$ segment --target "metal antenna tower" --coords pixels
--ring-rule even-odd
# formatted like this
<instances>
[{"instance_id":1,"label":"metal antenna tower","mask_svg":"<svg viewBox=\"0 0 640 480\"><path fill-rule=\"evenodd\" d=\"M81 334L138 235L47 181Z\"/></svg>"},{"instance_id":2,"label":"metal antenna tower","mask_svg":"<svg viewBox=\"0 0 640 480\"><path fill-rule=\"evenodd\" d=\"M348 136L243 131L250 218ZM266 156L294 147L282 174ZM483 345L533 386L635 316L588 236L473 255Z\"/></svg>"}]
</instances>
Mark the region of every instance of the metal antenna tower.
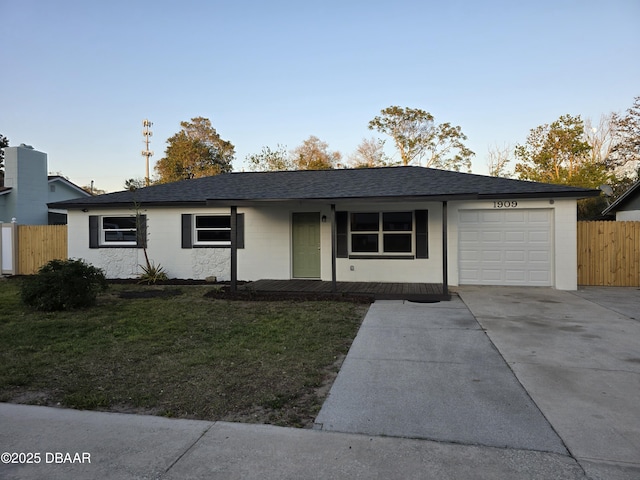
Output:
<instances>
[{"instance_id":1,"label":"metal antenna tower","mask_svg":"<svg viewBox=\"0 0 640 480\"><path fill-rule=\"evenodd\" d=\"M150 140L151 135L152 137L152 132L150 129L153 123L147 119L142 122L144 127L143 132L145 146L145 150L142 151L142 155L146 158L146 168L145 185L149 186L150 182L149 167L149 160L151 156L153 156L154 152L149 150Z\"/></svg>"}]
</instances>

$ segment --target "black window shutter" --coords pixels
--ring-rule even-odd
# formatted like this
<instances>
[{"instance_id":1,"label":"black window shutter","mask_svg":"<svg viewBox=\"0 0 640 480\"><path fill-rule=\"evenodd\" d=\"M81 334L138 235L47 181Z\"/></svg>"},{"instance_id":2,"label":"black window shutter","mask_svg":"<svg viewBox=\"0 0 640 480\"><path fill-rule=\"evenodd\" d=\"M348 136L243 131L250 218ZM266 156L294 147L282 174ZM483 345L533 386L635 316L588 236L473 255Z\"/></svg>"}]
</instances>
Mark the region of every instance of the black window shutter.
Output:
<instances>
[{"instance_id":1,"label":"black window shutter","mask_svg":"<svg viewBox=\"0 0 640 480\"><path fill-rule=\"evenodd\" d=\"M415 213L416 235L416 258L428 258L428 210L416 210Z\"/></svg>"},{"instance_id":2,"label":"black window shutter","mask_svg":"<svg viewBox=\"0 0 640 480\"><path fill-rule=\"evenodd\" d=\"M142 214L138 215L136 223L137 228L136 232L137 240L137 248L147 248L147 216Z\"/></svg>"},{"instance_id":3,"label":"black window shutter","mask_svg":"<svg viewBox=\"0 0 640 480\"><path fill-rule=\"evenodd\" d=\"M89 248L99 248L99 237L100 233L99 224L99 216L93 215L89 215Z\"/></svg>"},{"instance_id":4,"label":"black window shutter","mask_svg":"<svg viewBox=\"0 0 640 480\"><path fill-rule=\"evenodd\" d=\"M244 248L244 214L237 214L236 221L236 246L239 250Z\"/></svg>"},{"instance_id":5,"label":"black window shutter","mask_svg":"<svg viewBox=\"0 0 640 480\"><path fill-rule=\"evenodd\" d=\"M192 214L182 214L181 226L182 232L182 249L188 249L192 248Z\"/></svg>"},{"instance_id":6,"label":"black window shutter","mask_svg":"<svg viewBox=\"0 0 640 480\"><path fill-rule=\"evenodd\" d=\"M336 258L348 258L348 212L344 211L339 211L335 213L336 229Z\"/></svg>"}]
</instances>

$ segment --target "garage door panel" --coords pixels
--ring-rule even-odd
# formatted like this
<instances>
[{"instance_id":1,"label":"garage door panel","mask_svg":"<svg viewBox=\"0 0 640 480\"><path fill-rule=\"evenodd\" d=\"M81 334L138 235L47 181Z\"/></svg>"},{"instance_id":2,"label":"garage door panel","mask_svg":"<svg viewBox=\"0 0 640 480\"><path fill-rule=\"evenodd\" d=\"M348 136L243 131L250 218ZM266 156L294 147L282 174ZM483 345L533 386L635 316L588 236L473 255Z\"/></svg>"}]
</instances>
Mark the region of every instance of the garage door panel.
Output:
<instances>
[{"instance_id":1,"label":"garage door panel","mask_svg":"<svg viewBox=\"0 0 640 480\"><path fill-rule=\"evenodd\" d=\"M503 212L504 222L509 223L514 223L525 224L527 221L527 215L525 211L521 210L508 210Z\"/></svg>"},{"instance_id":2,"label":"garage door panel","mask_svg":"<svg viewBox=\"0 0 640 480\"><path fill-rule=\"evenodd\" d=\"M549 272L544 271L531 271L529 277L529 281L533 283L542 283L549 282L549 284L551 280Z\"/></svg>"},{"instance_id":3,"label":"garage door panel","mask_svg":"<svg viewBox=\"0 0 640 480\"><path fill-rule=\"evenodd\" d=\"M502 212L498 211L481 211L479 217L480 223L503 223Z\"/></svg>"},{"instance_id":4,"label":"garage door panel","mask_svg":"<svg viewBox=\"0 0 640 480\"><path fill-rule=\"evenodd\" d=\"M549 232L535 231L530 231L528 235L528 238L529 242L543 243L548 244L546 243L550 243L550 237Z\"/></svg>"},{"instance_id":5,"label":"garage door panel","mask_svg":"<svg viewBox=\"0 0 640 480\"><path fill-rule=\"evenodd\" d=\"M481 258L483 262L496 262L500 263L502 260L502 252L498 250L487 250L482 252Z\"/></svg>"},{"instance_id":6,"label":"garage door panel","mask_svg":"<svg viewBox=\"0 0 640 480\"><path fill-rule=\"evenodd\" d=\"M505 260L508 262L523 262L526 260L527 256L527 252L520 250L511 250L505 252Z\"/></svg>"},{"instance_id":7,"label":"garage door panel","mask_svg":"<svg viewBox=\"0 0 640 480\"><path fill-rule=\"evenodd\" d=\"M483 231L479 237L479 240L484 243L501 243L502 239L502 232L498 231Z\"/></svg>"},{"instance_id":8,"label":"garage door panel","mask_svg":"<svg viewBox=\"0 0 640 480\"><path fill-rule=\"evenodd\" d=\"M459 212L460 223L478 223L479 219L480 211L476 210L463 210Z\"/></svg>"},{"instance_id":9,"label":"garage door panel","mask_svg":"<svg viewBox=\"0 0 640 480\"><path fill-rule=\"evenodd\" d=\"M527 223L530 225L538 224L542 224L546 225L549 221L549 210L528 210L528 219Z\"/></svg>"},{"instance_id":10,"label":"garage door panel","mask_svg":"<svg viewBox=\"0 0 640 480\"><path fill-rule=\"evenodd\" d=\"M539 251L529 251L528 254L528 258L529 262L534 263L544 263L546 264L550 262L550 256L548 251L543 251L537 250Z\"/></svg>"},{"instance_id":11,"label":"garage door panel","mask_svg":"<svg viewBox=\"0 0 640 480\"><path fill-rule=\"evenodd\" d=\"M480 270L477 268L474 268L470 269L466 269L468 270L461 269L460 271L460 275L465 277L465 278L469 279L469 283L474 284L480 284L481 280L479 276Z\"/></svg>"},{"instance_id":12,"label":"garage door panel","mask_svg":"<svg viewBox=\"0 0 640 480\"><path fill-rule=\"evenodd\" d=\"M468 231L466 232L461 232L460 237L460 241L463 242L472 242L474 243L479 241L480 236L479 232L475 231Z\"/></svg>"},{"instance_id":13,"label":"garage door panel","mask_svg":"<svg viewBox=\"0 0 640 480\"><path fill-rule=\"evenodd\" d=\"M527 237L526 232L522 231L507 231L504 235L505 241L507 242L520 243L524 243Z\"/></svg>"},{"instance_id":14,"label":"garage door panel","mask_svg":"<svg viewBox=\"0 0 640 480\"><path fill-rule=\"evenodd\" d=\"M552 255L553 247L552 224L552 211L548 209L514 209L510 210L493 210L459 211L459 284L520 285L552 286Z\"/></svg>"},{"instance_id":15,"label":"garage door panel","mask_svg":"<svg viewBox=\"0 0 640 480\"><path fill-rule=\"evenodd\" d=\"M465 250L460 252L460 259L465 262L472 263L474 262L477 263L480 261L480 252L472 250Z\"/></svg>"},{"instance_id":16,"label":"garage door panel","mask_svg":"<svg viewBox=\"0 0 640 480\"><path fill-rule=\"evenodd\" d=\"M502 272L500 269L496 269L492 270L492 269L487 268L482 270L480 278L480 282L492 282L498 285L502 277Z\"/></svg>"},{"instance_id":17,"label":"garage door panel","mask_svg":"<svg viewBox=\"0 0 640 480\"><path fill-rule=\"evenodd\" d=\"M526 283L527 278L526 274L522 269L516 270L511 270L507 269L505 272L505 279L509 282L520 284Z\"/></svg>"}]
</instances>

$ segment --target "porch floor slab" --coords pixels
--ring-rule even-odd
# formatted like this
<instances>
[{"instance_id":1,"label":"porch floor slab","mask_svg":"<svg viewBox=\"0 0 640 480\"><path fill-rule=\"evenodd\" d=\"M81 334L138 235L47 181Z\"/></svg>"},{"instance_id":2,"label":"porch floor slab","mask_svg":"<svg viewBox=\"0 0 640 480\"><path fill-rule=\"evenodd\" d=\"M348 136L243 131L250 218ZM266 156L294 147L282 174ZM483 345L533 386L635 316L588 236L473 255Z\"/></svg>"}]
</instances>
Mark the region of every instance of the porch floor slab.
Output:
<instances>
[{"instance_id":1,"label":"porch floor slab","mask_svg":"<svg viewBox=\"0 0 640 480\"><path fill-rule=\"evenodd\" d=\"M377 300L406 300L427 302L433 301L450 300L450 295L443 293L443 284L423 283L357 282L336 282L336 288L334 292L332 282L312 279L273 280L263 279L244 284L241 289L262 293L276 292L283 294L296 294L305 293L370 296Z\"/></svg>"}]
</instances>

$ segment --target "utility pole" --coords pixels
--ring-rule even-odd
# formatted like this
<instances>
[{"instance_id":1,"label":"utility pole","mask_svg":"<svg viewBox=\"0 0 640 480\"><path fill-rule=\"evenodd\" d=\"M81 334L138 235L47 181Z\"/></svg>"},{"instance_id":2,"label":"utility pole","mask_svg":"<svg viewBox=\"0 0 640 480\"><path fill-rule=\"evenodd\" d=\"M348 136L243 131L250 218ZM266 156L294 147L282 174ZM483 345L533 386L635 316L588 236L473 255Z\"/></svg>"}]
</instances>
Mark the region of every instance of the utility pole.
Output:
<instances>
[{"instance_id":1,"label":"utility pole","mask_svg":"<svg viewBox=\"0 0 640 480\"><path fill-rule=\"evenodd\" d=\"M150 140L151 135L152 137L152 132L150 129L153 123L146 118L143 122L143 133L145 146L145 150L142 151L142 155L146 158L146 168L145 185L149 186L150 182L149 165L149 160L151 156L153 156L154 152L149 150Z\"/></svg>"}]
</instances>

